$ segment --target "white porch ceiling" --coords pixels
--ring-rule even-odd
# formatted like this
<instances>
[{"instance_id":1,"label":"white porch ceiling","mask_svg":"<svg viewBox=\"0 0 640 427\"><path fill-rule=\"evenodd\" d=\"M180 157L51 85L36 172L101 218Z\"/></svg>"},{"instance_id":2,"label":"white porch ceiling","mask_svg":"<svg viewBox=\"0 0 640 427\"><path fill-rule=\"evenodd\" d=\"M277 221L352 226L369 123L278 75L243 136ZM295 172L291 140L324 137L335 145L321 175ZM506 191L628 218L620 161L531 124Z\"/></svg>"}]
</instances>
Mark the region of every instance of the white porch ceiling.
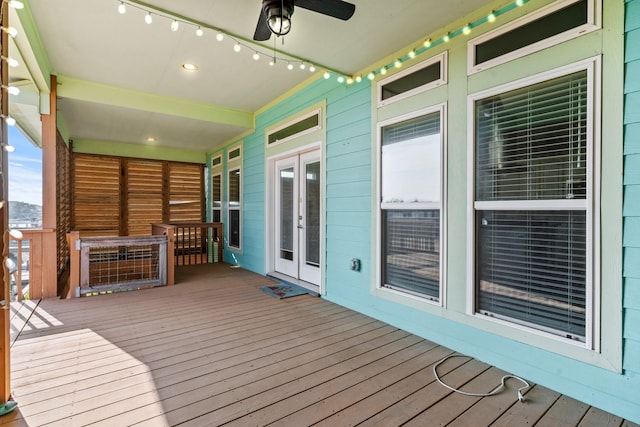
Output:
<instances>
[{"instance_id":1,"label":"white porch ceiling","mask_svg":"<svg viewBox=\"0 0 640 427\"><path fill-rule=\"evenodd\" d=\"M221 42L216 40L216 31L204 28L204 37L196 37L195 27L182 24L177 32L170 31L171 19L160 15L172 15L231 33L248 40L252 39L261 5L261 0L170 0L124 1L128 11L123 16L117 12L119 0L27 0L27 5L52 69L59 77L59 108L68 128L71 139L107 141L144 144L147 136L157 137L156 145L202 151L208 151L251 128L247 120L258 110L312 76L309 70L287 69L287 56L279 53L277 64L271 68L268 58L274 47L274 38L258 46L239 39L243 49L237 54L233 49L234 41L228 36ZM297 7L292 18L292 31L285 37L275 41L277 49L350 75L365 71L382 59L421 40L458 19L491 2L484 0L351 0L356 6L354 17L344 22ZM24 54L25 36L22 32L15 41L13 56ZM13 71L12 80L37 79L26 69ZM186 62L197 64L198 72L190 73L180 68ZM151 11L154 21L150 26L144 23L145 11ZM257 62L252 57L257 50L262 55ZM29 108L18 107L14 109L29 113ZM20 11L20 20L25 21L25 14Z\"/></svg>"}]
</instances>

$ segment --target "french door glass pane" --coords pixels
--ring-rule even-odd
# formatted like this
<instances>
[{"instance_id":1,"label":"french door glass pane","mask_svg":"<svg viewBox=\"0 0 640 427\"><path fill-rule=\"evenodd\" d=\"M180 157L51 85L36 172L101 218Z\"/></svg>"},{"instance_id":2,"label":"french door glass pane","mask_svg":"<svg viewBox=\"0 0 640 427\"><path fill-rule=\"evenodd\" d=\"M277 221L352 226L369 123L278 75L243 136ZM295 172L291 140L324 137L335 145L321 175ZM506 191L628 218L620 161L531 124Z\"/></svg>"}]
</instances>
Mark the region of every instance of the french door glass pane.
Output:
<instances>
[{"instance_id":1,"label":"french door glass pane","mask_svg":"<svg viewBox=\"0 0 640 427\"><path fill-rule=\"evenodd\" d=\"M318 267L320 264L320 204L320 162L306 164L305 178L306 192L305 226L306 240L306 264Z\"/></svg>"},{"instance_id":2,"label":"french door glass pane","mask_svg":"<svg viewBox=\"0 0 640 427\"><path fill-rule=\"evenodd\" d=\"M544 330L569 335L574 339L584 340L586 319L586 215L584 211L479 211L477 215L478 230L476 256L478 287L478 310L483 313L505 318Z\"/></svg>"},{"instance_id":3,"label":"french door glass pane","mask_svg":"<svg viewBox=\"0 0 640 427\"><path fill-rule=\"evenodd\" d=\"M280 200L280 257L287 260L293 260L294 256L294 237L293 233L294 225L294 182L295 176L294 167L279 170Z\"/></svg>"}]
</instances>

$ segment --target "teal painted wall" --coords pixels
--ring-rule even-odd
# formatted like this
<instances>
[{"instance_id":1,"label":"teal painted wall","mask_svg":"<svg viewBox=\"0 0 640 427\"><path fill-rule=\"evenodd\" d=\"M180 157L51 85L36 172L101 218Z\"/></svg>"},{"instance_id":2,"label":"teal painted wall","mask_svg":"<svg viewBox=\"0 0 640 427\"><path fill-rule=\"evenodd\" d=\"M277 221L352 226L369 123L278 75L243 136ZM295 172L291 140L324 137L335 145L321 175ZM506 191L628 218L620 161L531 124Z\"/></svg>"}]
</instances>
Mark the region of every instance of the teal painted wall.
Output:
<instances>
[{"instance_id":1,"label":"teal painted wall","mask_svg":"<svg viewBox=\"0 0 640 427\"><path fill-rule=\"evenodd\" d=\"M266 160L265 149L265 133L268 128L287 120L304 110L322 102L326 102L326 165L327 249L327 266L340 264L346 266L354 253L368 253L370 242L370 188L371 110L371 90L369 81L349 87L336 82L335 78L328 80L320 78L302 90L257 116L255 133L243 137L242 187L242 249L239 253L225 249L225 261L262 274L266 274L265 245L265 189ZM238 142L229 143L223 152L224 178L227 172L226 151ZM357 233L345 234L345 230L352 230L357 227ZM327 281L333 275L327 267ZM218 151L209 156L209 165L211 157L217 155Z\"/></svg>"},{"instance_id":2,"label":"teal painted wall","mask_svg":"<svg viewBox=\"0 0 640 427\"><path fill-rule=\"evenodd\" d=\"M225 260L262 274L266 273L265 248L265 130L322 101L326 101L326 142L324 148L326 171L326 252L325 266L326 298L533 381L640 424L640 313L640 169L640 78L640 0L605 0L611 12L625 6L625 53L626 79L624 87L624 159L621 153L622 123L616 129L606 128L608 141L603 140L603 164L624 163L624 212L601 222L614 223L613 230L624 218L624 230L613 234L625 236L622 244L613 238L602 243L606 251L615 250L625 253L610 257L624 264L624 270L615 277L615 263L604 267L615 291L617 301L604 298L603 316L621 316L622 328L612 340L604 339L605 346L612 342L622 346L622 372L616 372L617 366L604 368L493 333L477 326L464 313L465 242L466 166L466 124L460 124L466 117L466 94L503 81L500 72L469 78L467 85L455 84L437 93L441 96L448 90L449 142L449 201L454 208L448 214L450 225L455 223L456 230L449 230L449 309L424 310L373 296L372 288L377 268L372 249L375 244L373 201L376 184L374 161L376 149L374 92L368 81L348 86L336 84L334 80L319 79L257 116L255 132L243 138L243 249L241 253L225 253ZM531 73L528 68L541 71L567 60L557 53L551 56L547 50L504 66L516 79ZM581 49L559 50L578 60L584 52L595 56L613 31L606 29L585 36L574 44ZM449 46L450 64L450 79L467 79L464 61L466 42ZM603 176L604 184L611 186L602 197L602 204L621 200L622 183ZM615 72L623 60L613 52L603 60L603 73ZM358 257L363 265L360 272L349 271L349 260ZM622 93L613 95L622 112ZM609 103L612 97L605 93L602 98ZM607 330L602 332L603 338L613 333ZM621 115L616 110L603 115ZM613 87L608 83L604 83L605 91ZM620 208L602 212L619 212Z\"/></svg>"},{"instance_id":3,"label":"teal painted wall","mask_svg":"<svg viewBox=\"0 0 640 427\"><path fill-rule=\"evenodd\" d=\"M624 357L624 368L627 376L637 380L640 376L640 0L628 0L626 4L625 23L625 72L624 157L624 202L623 206L624 226L624 297L623 301L624 313L624 331L623 335Z\"/></svg>"}]
</instances>

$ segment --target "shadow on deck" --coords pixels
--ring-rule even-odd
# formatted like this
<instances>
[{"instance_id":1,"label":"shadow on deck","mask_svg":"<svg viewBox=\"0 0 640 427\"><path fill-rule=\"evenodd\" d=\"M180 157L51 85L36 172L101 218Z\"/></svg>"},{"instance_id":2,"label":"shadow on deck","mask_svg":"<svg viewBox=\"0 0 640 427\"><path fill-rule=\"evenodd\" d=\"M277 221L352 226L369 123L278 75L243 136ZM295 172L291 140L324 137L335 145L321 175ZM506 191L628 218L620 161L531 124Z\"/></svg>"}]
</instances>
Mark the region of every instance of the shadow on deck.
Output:
<instances>
[{"instance_id":1,"label":"shadow on deck","mask_svg":"<svg viewBox=\"0 0 640 427\"><path fill-rule=\"evenodd\" d=\"M19 409L0 419L0 425L15 426L65 425L146 426L186 425L201 426L224 425L338 426L349 425L482 426L486 425L593 426L634 426L624 420L534 384L527 392L527 403L517 402L517 382L508 382L506 390L494 397L478 398L453 393L436 382L432 366L453 351L310 294L278 301L258 289L273 280L229 265L216 264L177 268L175 286L68 300L42 300L12 348L12 385ZM496 386L504 372L468 357L451 358L438 367L444 381L455 387L486 393Z\"/></svg>"}]
</instances>

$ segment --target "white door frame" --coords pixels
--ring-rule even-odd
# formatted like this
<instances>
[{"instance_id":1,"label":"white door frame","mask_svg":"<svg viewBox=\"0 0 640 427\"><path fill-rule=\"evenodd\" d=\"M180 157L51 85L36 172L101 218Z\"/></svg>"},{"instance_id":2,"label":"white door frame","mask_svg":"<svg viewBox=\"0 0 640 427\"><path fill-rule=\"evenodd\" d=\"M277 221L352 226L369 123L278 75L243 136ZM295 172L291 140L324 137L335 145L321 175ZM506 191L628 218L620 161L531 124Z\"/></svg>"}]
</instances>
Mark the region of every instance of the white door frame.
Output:
<instances>
[{"instance_id":1,"label":"white door frame","mask_svg":"<svg viewBox=\"0 0 640 427\"><path fill-rule=\"evenodd\" d=\"M267 158L265 172L266 193L265 204L265 256L266 270L268 274L292 282L324 295L325 247L325 221L326 213L325 202L326 196L325 165L321 141L303 146L282 152ZM276 176L276 163L284 159L301 155L318 150L319 154L321 180L320 189L320 261L319 272L320 276L317 284L307 282L276 272L276 258L279 254L275 253L276 243Z\"/></svg>"}]
</instances>

